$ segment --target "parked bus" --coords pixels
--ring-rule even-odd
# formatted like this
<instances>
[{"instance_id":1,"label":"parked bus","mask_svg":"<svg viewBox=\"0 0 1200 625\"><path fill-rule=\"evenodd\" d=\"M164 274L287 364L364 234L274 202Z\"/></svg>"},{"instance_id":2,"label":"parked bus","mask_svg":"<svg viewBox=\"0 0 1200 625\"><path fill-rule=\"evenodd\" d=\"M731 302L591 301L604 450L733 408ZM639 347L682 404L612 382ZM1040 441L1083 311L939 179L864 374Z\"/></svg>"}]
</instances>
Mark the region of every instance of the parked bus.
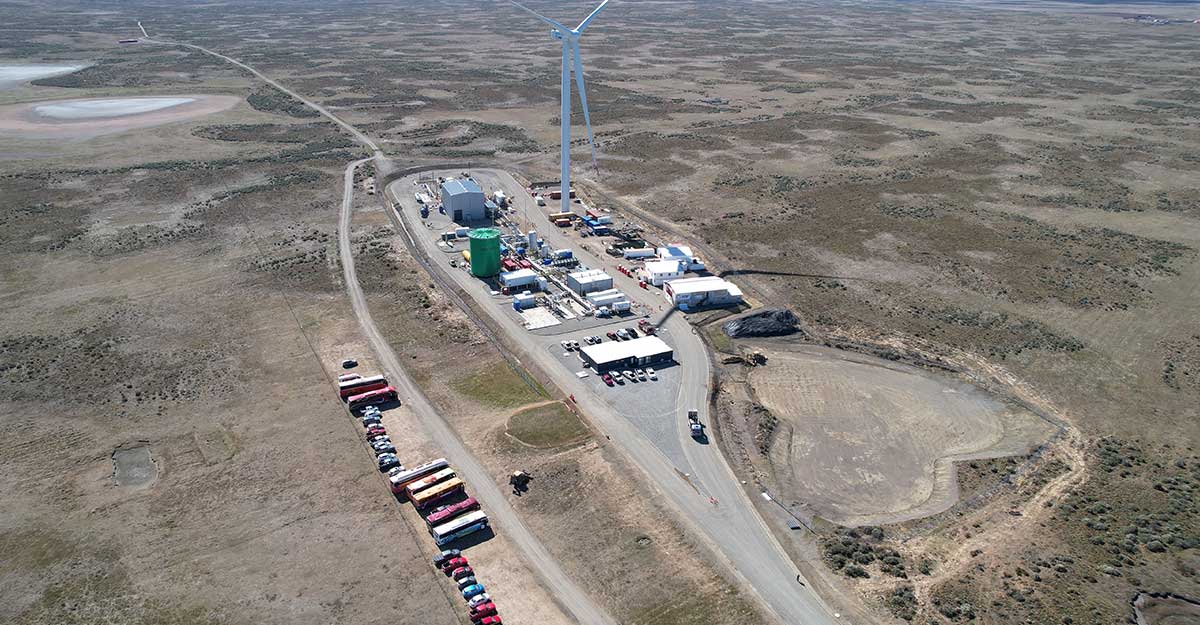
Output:
<instances>
[{"instance_id":1,"label":"parked bus","mask_svg":"<svg viewBox=\"0 0 1200 625\"><path fill-rule=\"evenodd\" d=\"M414 494L411 498L414 505L419 510L431 507L441 501L445 501L449 497L459 494L465 489L465 483L460 479L455 477L429 487Z\"/></svg>"},{"instance_id":2,"label":"parked bus","mask_svg":"<svg viewBox=\"0 0 1200 625\"><path fill-rule=\"evenodd\" d=\"M409 484L405 489L405 496L410 499L423 490L446 480L456 477L456 472L451 468L447 467L424 477Z\"/></svg>"},{"instance_id":3,"label":"parked bus","mask_svg":"<svg viewBox=\"0 0 1200 625\"><path fill-rule=\"evenodd\" d=\"M475 511L458 517L453 520L438 526L431 527L429 531L437 544L441 546L487 527L488 519L485 513L481 511Z\"/></svg>"},{"instance_id":4,"label":"parked bus","mask_svg":"<svg viewBox=\"0 0 1200 625\"><path fill-rule=\"evenodd\" d=\"M368 391L386 387L388 383L387 379L382 375L374 375L376 376L360 377L352 380L340 381L338 385L339 393L339 397L344 400L351 396L361 394Z\"/></svg>"},{"instance_id":5,"label":"parked bus","mask_svg":"<svg viewBox=\"0 0 1200 625\"><path fill-rule=\"evenodd\" d=\"M368 391L364 393L352 396L347 399L348 406L351 411L357 411L370 405L376 405L396 401L398 398L398 393L393 387L385 386L386 387Z\"/></svg>"},{"instance_id":6,"label":"parked bus","mask_svg":"<svg viewBox=\"0 0 1200 625\"><path fill-rule=\"evenodd\" d=\"M435 472L448 467L448 461L444 458L439 458L434 460L399 473L389 478L393 494L399 494L404 493L406 488L409 484Z\"/></svg>"},{"instance_id":7,"label":"parked bus","mask_svg":"<svg viewBox=\"0 0 1200 625\"><path fill-rule=\"evenodd\" d=\"M427 524L431 527L447 522L462 513L479 509L480 505L478 501L472 497L468 497L467 499L431 513L426 519Z\"/></svg>"}]
</instances>

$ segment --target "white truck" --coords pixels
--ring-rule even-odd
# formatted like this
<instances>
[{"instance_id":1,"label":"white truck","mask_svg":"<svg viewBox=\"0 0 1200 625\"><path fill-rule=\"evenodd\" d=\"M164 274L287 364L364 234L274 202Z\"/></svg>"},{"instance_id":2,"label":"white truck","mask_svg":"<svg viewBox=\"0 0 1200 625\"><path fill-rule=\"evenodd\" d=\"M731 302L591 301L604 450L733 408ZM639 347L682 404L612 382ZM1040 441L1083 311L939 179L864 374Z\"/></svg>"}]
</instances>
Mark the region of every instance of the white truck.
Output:
<instances>
[{"instance_id":1,"label":"white truck","mask_svg":"<svg viewBox=\"0 0 1200 625\"><path fill-rule=\"evenodd\" d=\"M704 435L703 426L699 421L698 414L698 410L688 410L688 416L690 433L693 438L698 440L703 439Z\"/></svg>"}]
</instances>

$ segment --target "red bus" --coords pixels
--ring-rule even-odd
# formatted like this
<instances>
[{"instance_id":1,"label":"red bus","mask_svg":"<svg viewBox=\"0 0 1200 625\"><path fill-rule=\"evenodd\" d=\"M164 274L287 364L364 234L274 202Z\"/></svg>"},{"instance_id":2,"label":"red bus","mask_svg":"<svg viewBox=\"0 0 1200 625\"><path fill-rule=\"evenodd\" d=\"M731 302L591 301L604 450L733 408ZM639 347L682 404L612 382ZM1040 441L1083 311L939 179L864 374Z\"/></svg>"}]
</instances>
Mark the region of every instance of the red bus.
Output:
<instances>
[{"instance_id":1,"label":"red bus","mask_svg":"<svg viewBox=\"0 0 1200 625\"><path fill-rule=\"evenodd\" d=\"M386 403L398 400L398 393L393 387L385 386L385 387L369 391L349 397L347 400L348 406L351 411L356 411L369 405L374 405Z\"/></svg>"},{"instance_id":2,"label":"red bus","mask_svg":"<svg viewBox=\"0 0 1200 625\"><path fill-rule=\"evenodd\" d=\"M381 389L389 385L385 376L379 375L362 377L356 379L339 382L338 386L339 392L339 397L345 400L351 396L361 394L371 390Z\"/></svg>"},{"instance_id":3,"label":"red bus","mask_svg":"<svg viewBox=\"0 0 1200 625\"><path fill-rule=\"evenodd\" d=\"M460 514L481 508L479 503L474 497L469 497L462 501L448 506L440 510L435 511L429 515L426 519L427 524L431 527L447 522Z\"/></svg>"}]
</instances>

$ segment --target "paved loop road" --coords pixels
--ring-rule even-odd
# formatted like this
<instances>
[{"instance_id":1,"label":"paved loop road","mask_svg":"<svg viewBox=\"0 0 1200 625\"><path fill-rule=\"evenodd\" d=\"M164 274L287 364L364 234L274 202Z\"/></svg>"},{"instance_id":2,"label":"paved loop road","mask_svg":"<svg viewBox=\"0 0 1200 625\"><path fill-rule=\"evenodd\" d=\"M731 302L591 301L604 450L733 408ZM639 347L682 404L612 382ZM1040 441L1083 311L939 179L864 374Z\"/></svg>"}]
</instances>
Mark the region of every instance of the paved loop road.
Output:
<instances>
[{"instance_id":1,"label":"paved loop road","mask_svg":"<svg viewBox=\"0 0 1200 625\"><path fill-rule=\"evenodd\" d=\"M641 466L687 520L712 540L736 575L749 584L777 616L790 625L824 625L836 622L818 596L806 586L799 585L795 567L754 509L716 445L692 445L684 421L677 418L686 456L693 470L693 484L683 481L650 444L604 403L586 392L577 395L579 402ZM391 166L376 143L348 122L240 61L193 44L144 39L148 42L191 48L238 66L336 123L372 152L374 156L350 163L345 172L345 189L339 221L339 249L347 291L358 321L387 374L434 441L443 447L505 536L514 542L557 600L581 623L612 625L617 623L573 583L537 538L525 527L495 483L406 373L393 350L373 322L355 272L350 239L354 169L373 159L382 170ZM665 324L677 339L675 348L678 359L686 364L681 399L686 407L699 409L707 424L709 367L707 350L681 315L671 315ZM562 367L550 361L546 370L557 378ZM575 388L578 380L559 380L565 388ZM441 270L434 262L425 266L431 273ZM704 495L696 494L695 485L701 486Z\"/></svg>"},{"instance_id":2,"label":"paved loop road","mask_svg":"<svg viewBox=\"0 0 1200 625\"><path fill-rule=\"evenodd\" d=\"M350 163L345 170L343 199L339 216L338 233L339 252L347 293L362 330L377 355L388 378L434 442L442 447L460 475L469 483L474 495L484 507L493 525L522 552L525 559L560 606L578 622L590 625L617 625L616 621L571 580L540 541L522 522L490 475L468 450L447 422L432 406L401 365L397 356L374 323L356 274L350 238L355 170L362 164L377 159L381 169L389 166L377 144L359 130L316 103L305 98L240 61L196 45L147 39L148 43L183 46L203 52L239 67L296 99L340 126L371 151L373 156Z\"/></svg>"},{"instance_id":3,"label":"paved loop road","mask_svg":"<svg viewBox=\"0 0 1200 625\"><path fill-rule=\"evenodd\" d=\"M377 355L391 383L400 393L402 399L420 420L423 427L435 443L442 447L458 472L470 486L474 495L482 504L494 526L522 552L529 563L539 574L548 589L579 624L615 625L616 621L591 600L567 575L538 539L522 522L490 475L468 450L447 422L432 406L401 365L398 357L374 323L363 292L357 279L350 236L355 168L373 158L366 158L347 165L344 176L344 193L339 219L338 235L339 251L347 292L361 329Z\"/></svg>"}]
</instances>

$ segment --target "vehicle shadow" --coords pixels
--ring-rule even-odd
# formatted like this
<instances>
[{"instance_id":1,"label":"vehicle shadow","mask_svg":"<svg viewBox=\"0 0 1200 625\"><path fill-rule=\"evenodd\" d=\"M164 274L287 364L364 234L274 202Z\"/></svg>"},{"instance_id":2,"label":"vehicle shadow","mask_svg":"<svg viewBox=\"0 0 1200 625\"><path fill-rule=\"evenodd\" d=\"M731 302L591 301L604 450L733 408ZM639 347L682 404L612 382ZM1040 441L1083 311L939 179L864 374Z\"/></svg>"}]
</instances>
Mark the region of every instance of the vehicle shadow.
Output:
<instances>
[{"instance_id":1,"label":"vehicle shadow","mask_svg":"<svg viewBox=\"0 0 1200 625\"><path fill-rule=\"evenodd\" d=\"M492 527L489 526L466 536L441 546L441 549L451 549L455 548L465 552L469 548L476 546L493 539L496 535Z\"/></svg>"}]
</instances>

